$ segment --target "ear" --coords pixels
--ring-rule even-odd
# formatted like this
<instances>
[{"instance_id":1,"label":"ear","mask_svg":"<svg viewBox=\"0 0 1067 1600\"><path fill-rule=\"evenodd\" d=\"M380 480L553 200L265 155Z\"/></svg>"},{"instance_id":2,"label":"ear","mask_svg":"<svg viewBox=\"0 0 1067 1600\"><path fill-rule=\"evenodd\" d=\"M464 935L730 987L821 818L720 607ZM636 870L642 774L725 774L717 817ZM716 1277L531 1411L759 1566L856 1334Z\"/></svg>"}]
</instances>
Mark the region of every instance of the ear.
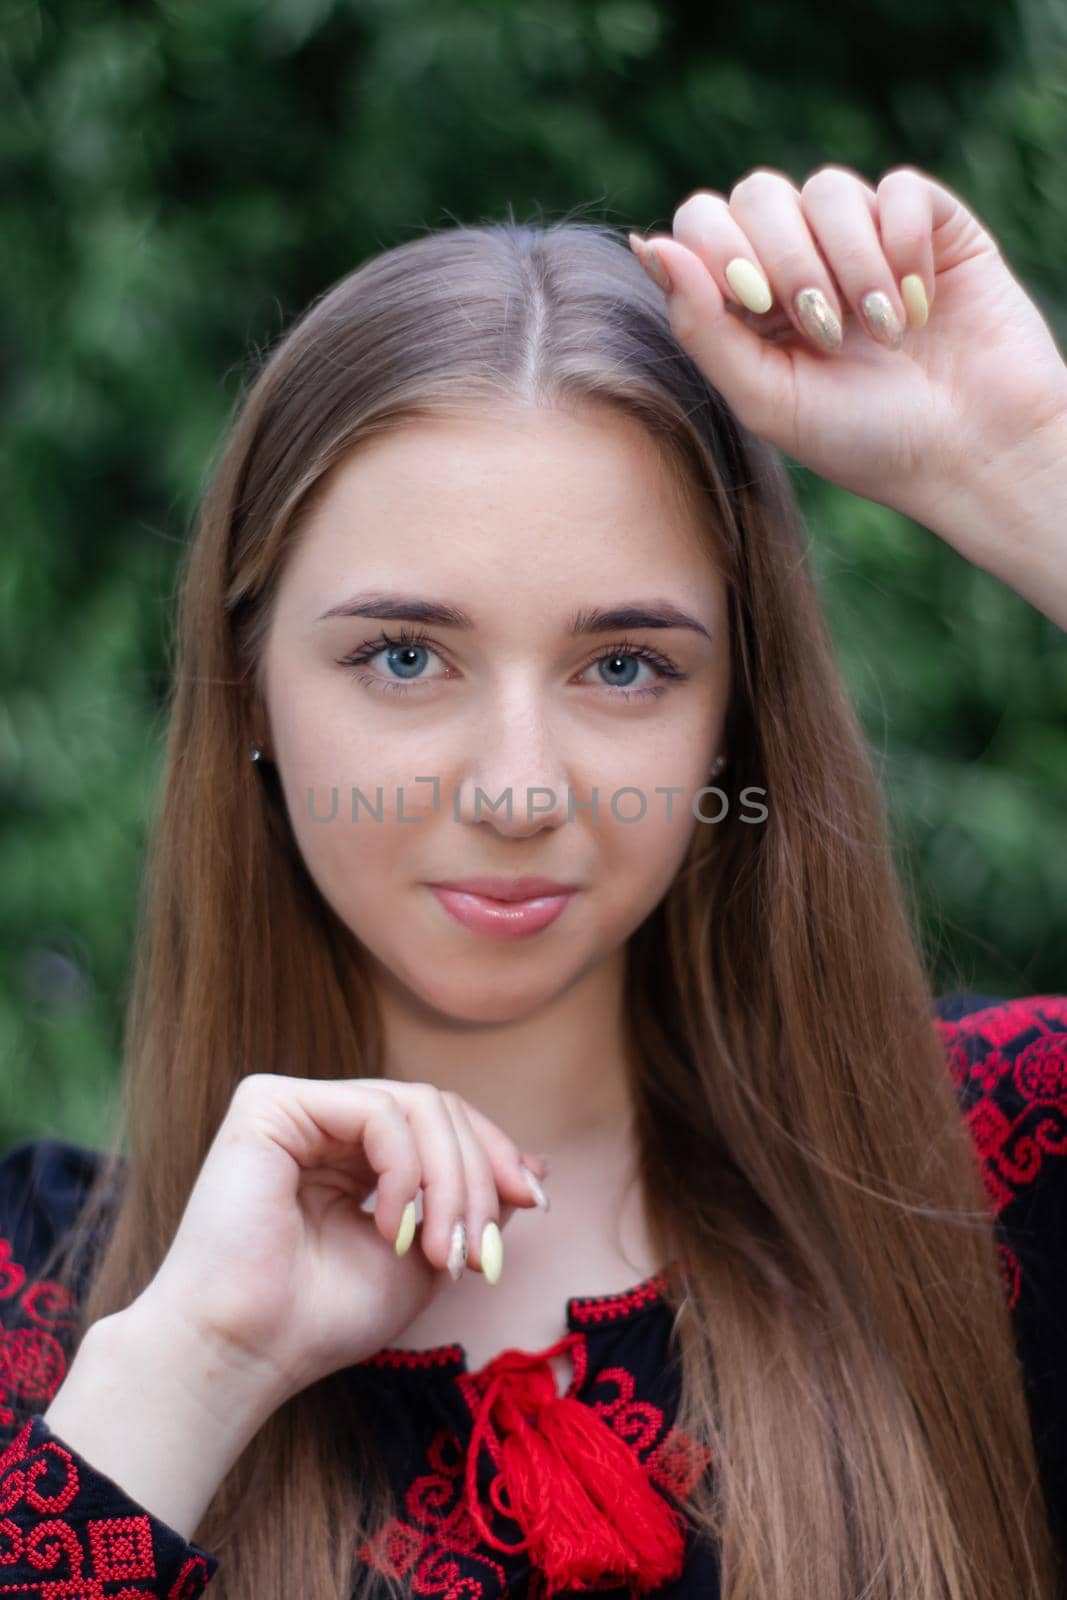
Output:
<instances>
[{"instance_id":1,"label":"ear","mask_svg":"<svg viewBox=\"0 0 1067 1600\"><path fill-rule=\"evenodd\" d=\"M248 743L249 747L254 744L261 750L263 760L273 760L269 723L265 708L257 695L249 692L246 704L246 716L249 732Z\"/></svg>"}]
</instances>

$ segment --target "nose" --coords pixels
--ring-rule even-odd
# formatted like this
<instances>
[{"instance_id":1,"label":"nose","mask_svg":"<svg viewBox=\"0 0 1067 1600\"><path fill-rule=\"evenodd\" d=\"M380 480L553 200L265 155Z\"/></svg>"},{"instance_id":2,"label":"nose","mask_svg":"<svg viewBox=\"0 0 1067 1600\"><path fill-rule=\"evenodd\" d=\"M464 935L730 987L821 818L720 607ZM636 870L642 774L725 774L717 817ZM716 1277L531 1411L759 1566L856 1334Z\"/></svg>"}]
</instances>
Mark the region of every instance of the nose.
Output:
<instances>
[{"instance_id":1,"label":"nose","mask_svg":"<svg viewBox=\"0 0 1067 1600\"><path fill-rule=\"evenodd\" d=\"M462 823L490 828L503 836L526 837L545 829L555 829L568 820L569 795L573 792L566 764L554 750L543 729L531 730L530 722L511 719L510 726L481 730L479 738L480 749L465 766L452 814ZM582 798L574 793L575 802Z\"/></svg>"}]
</instances>

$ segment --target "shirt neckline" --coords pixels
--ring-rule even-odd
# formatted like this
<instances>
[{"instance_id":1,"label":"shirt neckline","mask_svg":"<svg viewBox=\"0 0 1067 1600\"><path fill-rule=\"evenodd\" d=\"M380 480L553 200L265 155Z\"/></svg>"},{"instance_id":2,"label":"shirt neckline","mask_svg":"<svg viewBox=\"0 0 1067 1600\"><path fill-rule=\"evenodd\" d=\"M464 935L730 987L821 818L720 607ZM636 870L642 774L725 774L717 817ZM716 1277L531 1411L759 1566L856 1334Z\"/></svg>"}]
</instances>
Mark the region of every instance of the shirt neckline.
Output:
<instances>
[{"instance_id":1,"label":"shirt neckline","mask_svg":"<svg viewBox=\"0 0 1067 1600\"><path fill-rule=\"evenodd\" d=\"M665 1305L669 1268L663 1268L624 1290L595 1295L571 1296L565 1302L565 1321L569 1332L590 1330L631 1320ZM357 1363L357 1367L414 1372L448 1372L472 1376L465 1347L459 1341L419 1349L397 1346L386 1346ZM475 1370L481 1373L487 1362ZM523 1348L524 1355L534 1353Z\"/></svg>"}]
</instances>

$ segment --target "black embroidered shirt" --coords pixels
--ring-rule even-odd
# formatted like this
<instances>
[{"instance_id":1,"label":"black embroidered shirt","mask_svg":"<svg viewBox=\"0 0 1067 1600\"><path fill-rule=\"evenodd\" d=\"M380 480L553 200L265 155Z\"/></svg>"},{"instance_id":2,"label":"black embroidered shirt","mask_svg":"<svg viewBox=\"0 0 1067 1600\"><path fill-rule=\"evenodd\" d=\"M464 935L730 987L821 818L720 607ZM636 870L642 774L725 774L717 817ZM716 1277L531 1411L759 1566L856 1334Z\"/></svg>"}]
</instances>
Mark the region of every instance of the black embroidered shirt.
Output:
<instances>
[{"instance_id":1,"label":"black embroidered shirt","mask_svg":"<svg viewBox=\"0 0 1067 1600\"><path fill-rule=\"evenodd\" d=\"M219 1560L149 1512L44 1424L43 1414L66 1374L75 1307L62 1287L37 1276L37 1268L73 1221L99 1160L98 1152L57 1139L36 1139L14 1146L0 1160L0 1595L29 1600L132 1600L136 1596L196 1600L219 1568ZM992 1213L1004 1289L1013 1321L1049 1522L1062 1550L1067 1551L1067 996L1033 996L1013 1001L966 995L939 1000L937 1022L964 1117L973 1134ZM501 1439L486 1417L493 1362L472 1373L461 1345L422 1350L384 1349L349 1370L360 1388L361 1414L376 1423L398 1498L397 1516L352 1558L367 1568L396 1573L426 1600L495 1600L499 1596L544 1600L546 1580L501 1485ZM671 1321L660 1273L619 1294L575 1297L566 1302L566 1340L574 1372L566 1399L595 1413L611 1435L600 1437L647 1497L670 1508L712 1464L701 1445L675 1427L677 1369L669 1347ZM702 1537L687 1534L653 1593L671 1600L711 1600L718 1591L717 1554ZM545 1352L509 1352L532 1369ZM588 1582L607 1596L624 1596L628 1588ZM26 1407L16 1410L9 1401L14 1378Z\"/></svg>"}]
</instances>

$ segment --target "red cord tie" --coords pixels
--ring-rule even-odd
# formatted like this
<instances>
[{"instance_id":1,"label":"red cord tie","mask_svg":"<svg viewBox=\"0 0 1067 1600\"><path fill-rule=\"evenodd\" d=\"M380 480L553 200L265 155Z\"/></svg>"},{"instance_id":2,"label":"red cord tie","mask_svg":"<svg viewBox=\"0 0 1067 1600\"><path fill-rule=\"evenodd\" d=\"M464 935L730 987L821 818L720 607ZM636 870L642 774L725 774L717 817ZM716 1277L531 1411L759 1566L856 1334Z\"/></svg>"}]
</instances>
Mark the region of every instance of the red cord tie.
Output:
<instances>
[{"instance_id":1,"label":"red cord tie","mask_svg":"<svg viewBox=\"0 0 1067 1600\"><path fill-rule=\"evenodd\" d=\"M488 1379L475 1421L466 1461L465 1487L468 1510L485 1542L507 1553L528 1549L532 1563L544 1573L546 1597L561 1590L628 1585L632 1593L644 1593L680 1576L684 1558L685 1520L653 1486L633 1450L603 1420L593 1408L572 1397L559 1395L549 1359L569 1348L582 1336L574 1331L536 1355L516 1349L503 1351L481 1370ZM489 1497L495 1510L519 1523L525 1538L512 1546L492 1535L478 1500L476 1469L480 1445L492 1422L501 1436L499 1471L490 1484Z\"/></svg>"}]
</instances>

